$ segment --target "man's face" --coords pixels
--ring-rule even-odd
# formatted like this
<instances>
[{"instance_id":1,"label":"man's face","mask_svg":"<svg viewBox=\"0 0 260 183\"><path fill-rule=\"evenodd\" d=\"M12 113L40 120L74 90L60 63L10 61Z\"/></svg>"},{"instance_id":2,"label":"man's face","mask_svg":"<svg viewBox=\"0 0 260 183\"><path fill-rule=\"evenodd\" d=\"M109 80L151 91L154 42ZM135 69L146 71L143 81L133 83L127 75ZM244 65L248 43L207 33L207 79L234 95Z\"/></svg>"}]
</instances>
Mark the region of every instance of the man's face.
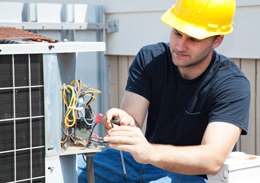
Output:
<instances>
[{"instance_id":1,"label":"man's face","mask_svg":"<svg viewBox=\"0 0 260 183\"><path fill-rule=\"evenodd\" d=\"M171 33L170 42L170 48L172 56L172 60L175 65L180 69L191 68L198 67L206 61L206 59L209 63L211 59L211 54L213 50L215 47L214 43L215 37L211 37L200 40L197 39L189 36L175 29L172 29Z\"/></svg>"}]
</instances>

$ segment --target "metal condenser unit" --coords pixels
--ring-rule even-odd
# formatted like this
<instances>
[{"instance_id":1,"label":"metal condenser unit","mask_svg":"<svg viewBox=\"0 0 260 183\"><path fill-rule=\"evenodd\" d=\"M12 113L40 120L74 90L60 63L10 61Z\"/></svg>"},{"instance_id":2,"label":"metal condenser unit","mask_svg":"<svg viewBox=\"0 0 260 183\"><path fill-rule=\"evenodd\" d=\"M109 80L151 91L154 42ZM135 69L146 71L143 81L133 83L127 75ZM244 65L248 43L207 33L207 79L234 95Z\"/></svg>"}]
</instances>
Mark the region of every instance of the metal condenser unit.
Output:
<instances>
[{"instance_id":1,"label":"metal condenser unit","mask_svg":"<svg viewBox=\"0 0 260 183\"><path fill-rule=\"evenodd\" d=\"M60 143L61 135L61 122L63 121L62 94L62 87L63 83L70 83L76 76L76 66L77 52L96 52L105 50L105 44L102 42L94 42L90 43L84 42L64 42L60 43L34 42L29 42L21 41L16 44L0 44L0 166L0 183L6 182L41 183L64 182L73 183L77 182L77 171L76 153L82 153L80 150L67 148L66 150L62 149ZM83 153L92 152L89 149L85 149Z\"/></svg>"}]
</instances>

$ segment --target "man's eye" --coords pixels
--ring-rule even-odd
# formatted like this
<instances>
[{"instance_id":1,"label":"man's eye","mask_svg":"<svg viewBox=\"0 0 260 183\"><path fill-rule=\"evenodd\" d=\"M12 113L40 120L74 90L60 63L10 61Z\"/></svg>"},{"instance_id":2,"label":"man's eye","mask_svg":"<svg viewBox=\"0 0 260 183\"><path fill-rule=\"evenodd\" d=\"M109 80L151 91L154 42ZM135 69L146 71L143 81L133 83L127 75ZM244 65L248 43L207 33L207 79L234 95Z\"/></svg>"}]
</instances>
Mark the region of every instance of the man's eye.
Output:
<instances>
[{"instance_id":1,"label":"man's eye","mask_svg":"<svg viewBox=\"0 0 260 183\"><path fill-rule=\"evenodd\" d=\"M175 32L176 35L180 36L181 34L179 32Z\"/></svg>"},{"instance_id":2,"label":"man's eye","mask_svg":"<svg viewBox=\"0 0 260 183\"><path fill-rule=\"evenodd\" d=\"M190 41L194 42L198 42L200 40L193 38L189 38Z\"/></svg>"}]
</instances>

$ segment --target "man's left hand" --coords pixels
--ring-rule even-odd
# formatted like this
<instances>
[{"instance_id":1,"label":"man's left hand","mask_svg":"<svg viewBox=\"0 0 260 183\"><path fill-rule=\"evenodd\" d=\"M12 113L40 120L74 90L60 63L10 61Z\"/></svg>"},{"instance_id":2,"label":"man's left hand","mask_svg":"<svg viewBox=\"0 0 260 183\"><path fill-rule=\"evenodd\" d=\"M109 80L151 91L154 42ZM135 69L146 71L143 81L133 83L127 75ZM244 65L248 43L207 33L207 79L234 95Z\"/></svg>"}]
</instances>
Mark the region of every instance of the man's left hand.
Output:
<instances>
[{"instance_id":1,"label":"man's left hand","mask_svg":"<svg viewBox=\"0 0 260 183\"><path fill-rule=\"evenodd\" d=\"M144 164L148 164L149 162L149 157L150 151L151 153L153 149L153 145L147 141L147 140L140 129L140 128L136 127L126 126L117 126L109 130L107 135L104 139L105 141L110 143L109 146L110 147L114 149L121 150L128 152L132 155L137 162Z\"/></svg>"}]
</instances>

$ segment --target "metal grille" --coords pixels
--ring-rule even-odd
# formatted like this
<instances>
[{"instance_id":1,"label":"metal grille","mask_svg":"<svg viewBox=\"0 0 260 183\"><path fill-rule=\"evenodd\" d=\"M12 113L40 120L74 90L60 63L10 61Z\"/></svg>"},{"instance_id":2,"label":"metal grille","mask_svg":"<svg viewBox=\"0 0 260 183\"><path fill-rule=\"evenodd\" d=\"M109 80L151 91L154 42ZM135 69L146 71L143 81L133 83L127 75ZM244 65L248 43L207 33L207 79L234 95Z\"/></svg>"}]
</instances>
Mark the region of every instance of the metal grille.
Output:
<instances>
[{"instance_id":1,"label":"metal grille","mask_svg":"<svg viewBox=\"0 0 260 183\"><path fill-rule=\"evenodd\" d=\"M44 108L44 97L43 74L43 58L41 54L33 54L31 55L23 54L21 55L1 55L0 58L0 183L14 183L18 182L27 183L45 183L45 141Z\"/></svg>"}]
</instances>

